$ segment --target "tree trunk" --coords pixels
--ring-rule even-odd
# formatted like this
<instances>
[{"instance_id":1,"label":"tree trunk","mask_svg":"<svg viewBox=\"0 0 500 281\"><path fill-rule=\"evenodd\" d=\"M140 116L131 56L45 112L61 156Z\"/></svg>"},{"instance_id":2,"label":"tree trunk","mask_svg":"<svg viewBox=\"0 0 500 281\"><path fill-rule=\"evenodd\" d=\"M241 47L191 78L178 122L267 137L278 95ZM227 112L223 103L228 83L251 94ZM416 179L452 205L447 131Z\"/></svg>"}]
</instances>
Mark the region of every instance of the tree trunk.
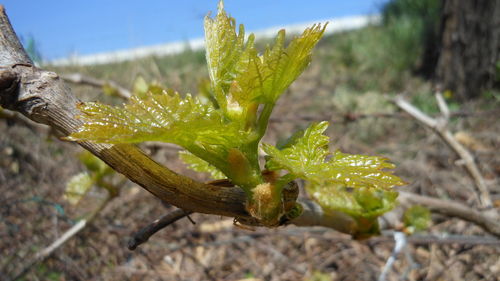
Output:
<instances>
[{"instance_id":1,"label":"tree trunk","mask_svg":"<svg viewBox=\"0 0 500 281\"><path fill-rule=\"evenodd\" d=\"M437 83L442 90L451 90L455 98L462 101L479 97L484 90L491 89L495 84L497 68L496 64L500 61L500 0L443 0L440 36L441 48L436 70Z\"/></svg>"}]
</instances>

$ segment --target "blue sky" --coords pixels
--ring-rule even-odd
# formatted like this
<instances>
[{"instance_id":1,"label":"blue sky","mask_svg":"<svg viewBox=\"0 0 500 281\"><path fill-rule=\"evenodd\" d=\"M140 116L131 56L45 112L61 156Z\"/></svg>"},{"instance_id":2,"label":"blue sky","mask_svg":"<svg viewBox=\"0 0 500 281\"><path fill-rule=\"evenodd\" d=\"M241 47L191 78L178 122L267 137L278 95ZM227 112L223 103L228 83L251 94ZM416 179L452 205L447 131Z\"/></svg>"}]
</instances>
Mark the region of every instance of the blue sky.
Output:
<instances>
[{"instance_id":1,"label":"blue sky","mask_svg":"<svg viewBox=\"0 0 500 281\"><path fill-rule=\"evenodd\" d=\"M27 38L31 36L35 39L44 59L52 59L65 57L71 54L89 54L203 37L203 18L210 11L215 12L218 0L142 1L123 0L119 1L101 0L73 1L39 0L4 0L0 1L5 7L12 24L18 35ZM277 25L297 23L345 16L378 13L380 6L387 0L305 0L225 0L225 8L240 23L244 23L247 30L255 30Z\"/></svg>"}]
</instances>

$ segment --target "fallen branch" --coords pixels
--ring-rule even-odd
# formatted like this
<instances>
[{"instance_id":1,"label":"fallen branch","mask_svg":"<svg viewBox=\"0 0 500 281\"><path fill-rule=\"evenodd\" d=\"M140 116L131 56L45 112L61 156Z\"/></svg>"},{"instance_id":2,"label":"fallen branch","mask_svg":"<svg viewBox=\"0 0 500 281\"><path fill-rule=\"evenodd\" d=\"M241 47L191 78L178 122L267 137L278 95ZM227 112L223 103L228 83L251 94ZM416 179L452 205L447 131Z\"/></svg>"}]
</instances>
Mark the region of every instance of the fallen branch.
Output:
<instances>
[{"instance_id":1,"label":"fallen branch","mask_svg":"<svg viewBox=\"0 0 500 281\"><path fill-rule=\"evenodd\" d=\"M275 116L270 118L270 122L295 122L302 121L315 122L319 120L327 120L331 122L336 124L343 123L355 122L371 118L377 119L378 118L384 118L388 119L391 118L395 119L410 118L414 118L403 112L377 113L354 113L348 112L346 113L340 113L333 116L331 115L303 115L281 116ZM499 114L499 110L497 109L483 111L477 112L457 111L448 113L450 118L459 118L482 117L489 116L494 117Z\"/></svg>"},{"instance_id":2,"label":"fallen branch","mask_svg":"<svg viewBox=\"0 0 500 281\"><path fill-rule=\"evenodd\" d=\"M397 259L400 252L404 252L408 266L403 275L401 279L406 280L407 275L410 271L418 268L419 266L414 260L409 251L408 246L408 241L405 233L401 232L394 232L393 235L395 243L392 253L387 260L377 281L385 281L389 272L392 268L394 263Z\"/></svg>"},{"instance_id":3,"label":"fallen branch","mask_svg":"<svg viewBox=\"0 0 500 281\"><path fill-rule=\"evenodd\" d=\"M36 123L27 118L21 114L17 112L15 112L1 108L0 109L0 119L4 119L9 120L13 122L21 124L33 130L42 131L48 131L46 130L50 128L45 125L38 123Z\"/></svg>"},{"instance_id":4,"label":"fallen branch","mask_svg":"<svg viewBox=\"0 0 500 281\"><path fill-rule=\"evenodd\" d=\"M469 207L463 204L419 195L413 193L403 192L399 191L399 200L402 204L413 205L421 205L428 208L432 211L445 215L462 219L476 224L488 232L500 238L500 220L496 217L491 217L486 214Z\"/></svg>"},{"instance_id":5,"label":"fallen branch","mask_svg":"<svg viewBox=\"0 0 500 281\"><path fill-rule=\"evenodd\" d=\"M442 114L441 118L433 118L427 115L411 104L409 103L399 96L393 100L396 105L425 126L431 129L456 153L464 162L467 171L473 180L477 189L479 201L482 207L492 207L492 201L488 189L471 153L463 146L459 143L447 128L448 119L450 115L448 108L444 100L438 92L437 96L438 104Z\"/></svg>"},{"instance_id":6,"label":"fallen branch","mask_svg":"<svg viewBox=\"0 0 500 281\"><path fill-rule=\"evenodd\" d=\"M120 97L124 99L129 99L132 95L130 91L113 81L109 80L103 80L88 76L78 73L73 73L71 74L66 74L59 76L64 80L72 83L79 84L88 85L101 88L107 86L111 87L112 89L116 90L116 94Z\"/></svg>"},{"instance_id":7,"label":"fallen branch","mask_svg":"<svg viewBox=\"0 0 500 281\"><path fill-rule=\"evenodd\" d=\"M491 237L479 236L447 235L440 236L425 234L417 234L406 237L408 244L419 245L429 245L433 244L444 245L485 245L495 247L500 246L500 240ZM187 248L206 247L216 247L229 244L244 243L249 243L263 237L268 237L274 234L267 231L256 231L242 235L238 235L229 239L212 241L197 243L178 243L165 245L165 249L170 253ZM352 239L343 235L337 235L333 236L325 235L326 230L315 228L288 229L276 232L276 235L302 238L307 237L331 243L352 243ZM360 241L360 243L366 243L372 245L383 243L395 243L393 232L387 232L379 236L373 237L366 240ZM228 232L215 232L211 234L224 233Z\"/></svg>"}]
</instances>

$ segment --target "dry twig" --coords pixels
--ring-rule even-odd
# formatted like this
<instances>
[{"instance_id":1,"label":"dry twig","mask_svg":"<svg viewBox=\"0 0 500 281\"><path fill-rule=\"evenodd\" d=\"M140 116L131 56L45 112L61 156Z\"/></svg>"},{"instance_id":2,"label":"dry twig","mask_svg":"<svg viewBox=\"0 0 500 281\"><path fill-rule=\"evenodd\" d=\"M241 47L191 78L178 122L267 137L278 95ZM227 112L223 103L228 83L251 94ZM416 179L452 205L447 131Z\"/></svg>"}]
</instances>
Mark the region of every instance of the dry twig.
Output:
<instances>
[{"instance_id":1,"label":"dry twig","mask_svg":"<svg viewBox=\"0 0 500 281\"><path fill-rule=\"evenodd\" d=\"M150 237L160 230L173 223L185 217L190 215L192 212L181 210L183 209L177 209L173 211L156 220L150 224L136 232L133 236L128 243L128 250L134 250L143 243L147 242Z\"/></svg>"},{"instance_id":2,"label":"dry twig","mask_svg":"<svg viewBox=\"0 0 500 281\"><path fill-rule=\"evenodd\" d=\"M436 96L440 110L442 114L441 117L435 118L430 117L408 102L399 96L393 100L395 104L425 126L431 129L464 161L466 169L469 174L474 181L476 187L479 194L478 198L482 207L492 207L492 201L488 189L482 176L475 162L473 157L469 151L457 141L447 127L448 119L450 115L449 110L443 98L439 92Z\"/></svg>"},{"instance_id":3,"label":"dry twig","mask_svg":"<svg viewBox=\"0 0 500 281\"><path fill-rule=\"evenodd\" d=\"M1 108L0 109L0 119L3 119L10 120L17 123L21 124L33 130L41 131L45 131L50 128L49 127L45 125L31 121L31 120L21 114L17 112L15 112Z\"/></svg>"},{"instance_id":4,"label":"dry twig","mask_svg":"<svg viewBox=\"0 0 500 281\"><path fill-rule=\"evenodd\" d=\"M498 216L494 217L491 217L486 214L469 207L463 204L455 202L438 199L400 191L399 194L399 200L402 204L415 205L421 205L426 207L435 212L454 217L460 218L466 221L472 222L478 225L490 233L500 238L500 223Z\"/></svg>"},{"instance_id":5,"label":"dry twig","mask_svg":"<svg viewBox=\"0 0 500 281\"><path fill-rule=\"evenodd\" d=\"M129 99L132 95L130 91L113 81L109 80L103 80L88 76L84 75L80 73L73 73L71 74L66 74L59 76L64 80L71 83L88 85L101 88L105 86L109 86L115 90L118 96L124 99Z\"/></svg>"}]
</instances>

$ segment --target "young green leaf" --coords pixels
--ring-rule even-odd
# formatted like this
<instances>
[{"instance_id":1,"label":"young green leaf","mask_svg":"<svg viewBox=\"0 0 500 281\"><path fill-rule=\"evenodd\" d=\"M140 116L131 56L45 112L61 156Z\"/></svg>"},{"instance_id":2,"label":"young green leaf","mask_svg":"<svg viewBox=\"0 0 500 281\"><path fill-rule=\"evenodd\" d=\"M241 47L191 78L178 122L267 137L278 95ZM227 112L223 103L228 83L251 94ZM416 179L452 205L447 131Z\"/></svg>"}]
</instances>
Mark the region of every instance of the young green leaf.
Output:
<instances>
[{"instance_id":1,"label":"young green leaf","mask_svg":"<svg viewBox=\"0 0 500 281\"><path fill-rule=\"evenodd\" d=\"M322 206L325 211L340 211L355 217L374 218L394 208L395 206L398 193L390 190L380 190L363 187L359 188L347 188L346 186L339 184L316 184L312 183L307 186L307 190L316 201Z\"/></svg>"},{"instance_id":2,"label":"young green leaf","mask_svg":"<svg viewBox=\"0 0 500 281\"><path fill-rule=\"evenodd\" d=\"M384 157L357 155L352 155L339 152L335 152L328 161L327 157L330 153L328 150L328 137L322 134L328 126L328 122L324 121L319 123L313 124L307 129L306 129L301 137L296 137L293 143L290 143L281 150L271 145L264 144L263 149L270 157L266 165L269 170L287 170L294 178L301 178L317 184L331 183L336 184L341 184L350 187L363 187L387 189L397 185L402 185L405 183L398 177L389 172L382 170L394 168L394 165L390 163Z\"/></svg>"},{"instance_id":3,"label":"young green leaf","mask_svg":"<svg viewBox=\"0 0 500 281\"><path fill-rule=\"evenodd\" d=\"M313 123L309 128L296 134L280 149L270 145L264 145L264 150L269 156L266 166L269 170L286 170L290 173L282 177L283 181L289 181L296 178L301 178L308 181L306 189L325 211L340 211L350 215L357 220L364 220L359 224L363 226L358 230L360 235L368 235L378 232L376 217L392 209L395 205L398 193L389 189L396 185L404 185L403 181L389 172L382 170L394 168L393 164L387 162L387 159L381 157L345 154L337 151L328 159L329 154L328 147L329 138L323 134L328 126L327 122Z\"/></svg>"},{"instance_id":4,"label":"young green leaf","mask_svg":"<svg viewBox=\"0 0 500 281\"><path fill-rule=\"evenodd\" d=\"M189 134L197 134L201 135L208 134L217 126L223 125L221 115L210 106L201 104L198 100L188 95L184 100L176 92L173 96L166 93L161 95L155 95L149 94L144 100L134 95L129 102L122 107L116 107L92 102L78 105L80 110L85 113L79 117L85 122L78 132L71 135L69 139L80 140L87 140L105 143L135 143L150 140L162 141L177 143L185 140Z\"/></svg>"},{"instance_id":5,"label":"young green leaf","mask_svg":"<svg viewBox=\"0 0 500 281\"><path fill-rule=\"evenodd\" d=\"M250 101L257 101L263 104L274 104L278 98L303 71L307 67L311 60L312 49L323 35L326 25L317 24L305 30L300 36L293 39L285 49L284 45L285 39L285 30L280 30L276 38L273 46L267 48L263 55L259 56L254 52L249 52L248 60L245 61L241 67L245 74L237 77L230 92L239 103L247 103Z\"/></svg>"},{"instance_id":6,"label":"young green leaf","mask_svg":"<svg viewBox=\"0 0 500 281\"><path fill-rule=\"evenodd\" d=\"M160 141L178 144L199 157L211 163L224 172L228 171L230 165L227 162L228 151L232 148L239 147L248 140L249 132L241 131L237 123L225 121L219 110L215 110L210 104L204 104L199 100L188 95L183 99L176 93L172 95L165 92L161 94L154 94L150 93L143 99L135 96L131 97L130 101L122 107L115 107L98 103L86 103L79 105L79 109L84 113L80 118L84 120L84 124L79 130L67 138L71 140L84 140L107 143L136 143L144 141Z\"/></svg>"},{"instance_id":7,"label":"young green leaf","mask_svg":"<svg viewBox=\"0 0 500 281\"><path fill-rule=\"evenodd\" d=\"M218 12L213 20L209 15L205 18L205 25L206 57L210 77L216 100L223 111L227 113L228 104L227 95L230 85L238 73L236 71L237 65L242 59L242 54L253 49L253 36L250 37L245 47L244 40L245 38L243 25L240 24L238 34L236 31L236 24L234 18L229 17L224 10L223 2L219 1Z\"/></svg>"},{"instance_id":8,"label":"young green leaf","mask_svg":"<svg viewBox=\"0 0 500 281\"><path fill-rule=\"evenodd\" d=\"M91 188L95 181L87 172L83 172L72 176L68 182L67 181L64 197L71 205L76 205Z\"/></svg>"},{"instance_id":9,"label":"young green leaf","mask_svg":"<svg viewBox=\"0 0 500 281\"><path fill-rule=\"evenodd\" d=\"M222 172L207 162L194 155L193 154L186 151L180 151L179 153L179 157L183 162L187 164L189 168L197 172L203 172L208 173L210 174L212 179L223 179L227 178Z\"/></svg>"},{"instance_id":10,"label":"young green leaf","mask_svg":"<svg viewBox=\"0 0 500 281\"><path fill-rule=\"evenodd\" d=\"M350 187L367 187L384 189L388 189L394 186L404 185L406 183L398 177L392 174L392 172L383 170L396 168L394 164L388 162L387 158L376 156L355 155L343 153L339 151L336 151L328 162L328 169L322 173L317 174L317 178L326 176L327 181L342 183Z\"/></svg>"},{"instance_id":11,"label":"young green leaf","mask_svg":"<svg viewBox=\"0 0 500 281\"><path fill-rule=\"evenodd\" d=\"M314 180L317 174L328 168L325 159L329 153L327 149L329 138L322 134L328 126L328 121L313 124L303 132L301 136L296 135L281 151L275 147L267 144L263 144L263 149L270 157L265 166L270 170L278 170L283 169L288 171L296 178L300 178L308 180Z\"/></svg>"},{"instance_id":12,"label":"young green leaf","mask_svg":"<svg viewBox=\"0 0 500 281\"><path fill-rule=\"evenodd\" d=\"M234 120L244 121L247 127L254 127L259 119L259 131L262 136L274 104L278 98L301 73L310 62L312 50L323 34L326 25L314 25L304 31L302 35L295 38L285 48L285 31L281 30L278 34L273 45L267 49L261 56L254 47L254 35L250 35L245 44L244 37L244 29L241 24L237 34L235 20L227 15L223 9L223 4L221 0L217 15L213 19L208 16L205 18L206 50L209 71L217 102L228 117ZM259 104L269 105L261 112L261 117L257 119L257 110Z\"/></svg>"}]
</instances>

